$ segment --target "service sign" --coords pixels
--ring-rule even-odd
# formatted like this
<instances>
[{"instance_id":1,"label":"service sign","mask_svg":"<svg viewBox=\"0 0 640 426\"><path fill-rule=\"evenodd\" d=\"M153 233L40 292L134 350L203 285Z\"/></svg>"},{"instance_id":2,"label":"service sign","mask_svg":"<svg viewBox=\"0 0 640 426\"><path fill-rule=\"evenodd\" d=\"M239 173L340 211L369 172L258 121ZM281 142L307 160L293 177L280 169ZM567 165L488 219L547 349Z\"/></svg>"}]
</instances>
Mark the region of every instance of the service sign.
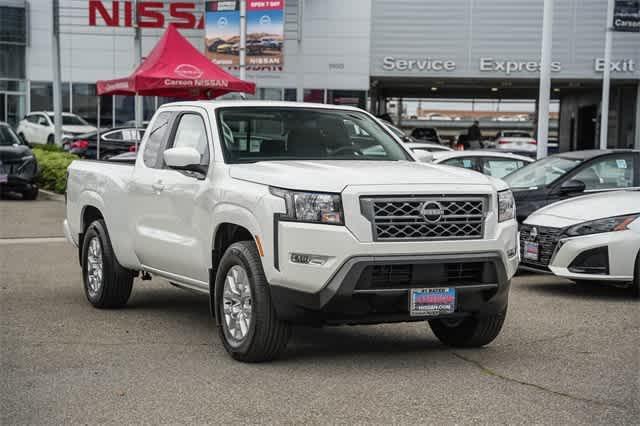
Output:
<instances>
[{"instance_id":1,"label":"service sign","mask_svg":"<svg viewBox=\"0 0 640 426\"><path fill-rule=\"evenodd\" d=\"M284 0L247 0L246 67L251 70L282 70L283 61L284 21ZM240 23L239 0L210 0L205 2L205 52L208 58L218 65L234 68L239 67L240 37Z\"/></svg>"},{"instance_id":2,"label":"service sign","mask_svg":"<svg viewBox=\"0 0 640 426\"><path fill-rule=\"evenodd\" d=\"M640 32L640 0L616 0L615 3L613 25L614 31L629 32Z\"/></svg>"}]
</instances>

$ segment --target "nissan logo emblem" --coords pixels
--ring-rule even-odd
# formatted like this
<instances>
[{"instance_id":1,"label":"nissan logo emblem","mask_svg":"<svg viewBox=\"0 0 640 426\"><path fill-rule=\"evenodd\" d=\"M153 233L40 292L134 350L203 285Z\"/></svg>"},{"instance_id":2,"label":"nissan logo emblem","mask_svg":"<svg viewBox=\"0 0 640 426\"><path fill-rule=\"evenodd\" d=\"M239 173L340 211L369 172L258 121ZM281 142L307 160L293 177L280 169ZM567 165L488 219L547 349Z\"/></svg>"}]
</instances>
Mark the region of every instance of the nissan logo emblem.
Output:
<instances>
[{"instance_id":1,"label":"nissan logo emblem","mask_svg":"<svg viewBox=\"0 0 640 426\"><path fill-rule=\"evenodd\" d=\"M440 221L445 212L441 204L435 201L428 201L423 204L420 213L426 222L433 223Z\"/></svg>"}]
</instances>

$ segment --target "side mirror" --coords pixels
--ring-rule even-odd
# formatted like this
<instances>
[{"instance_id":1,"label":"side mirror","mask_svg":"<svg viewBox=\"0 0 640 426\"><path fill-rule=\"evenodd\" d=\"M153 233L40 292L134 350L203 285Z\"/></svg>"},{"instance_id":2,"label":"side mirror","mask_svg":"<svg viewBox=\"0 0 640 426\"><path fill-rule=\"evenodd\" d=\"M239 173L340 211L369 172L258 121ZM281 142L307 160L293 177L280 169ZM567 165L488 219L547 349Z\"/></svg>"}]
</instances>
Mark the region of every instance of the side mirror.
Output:
<instances>
[{"instance_id":1,"label":"side mirror","mask_svg":"<svg viewBox=\"0 0 640 426\"><path fill-rule=\"evenodd\" d=\"M586 187L585 183L579 180L573 179L565 182L561 185L559 190L561 194L572 194L581 193L585 191Z\"/></svg>"},{"instance_id":2,"label":"side mirror","mask_svg":"<svg viewBox=\"0 0 640 426\"><path fill-rule=\"evenodd\" d=\"M166 165L172 169L196 172L203 175L206 175L206 168L200 164L201 157L199 152L195 148L189 147L174 147L164 151L163 156Z\"/></svg>"},{"instance_id":3,"label":"side mirror","mask_svg":"<svg viewBox=\"0 0 640 426\"><path fill-rule=\"evenodd\" d=\"M412 138L409 136L405 135L401 137L403 142L408 142L408 143L412 142Z\"/></svg>"},{"instance_id":4,"label":"side mirror","mask_svg":"<svg viewBox=\"0 0 640 426\"><path fill-rule=\"evenodd\" d=\"M434 157L433 153L425 150L417 150L415 151L414 152L414 157L420 162L430 163L433 162Z\"/></svg>"}]
</instances>

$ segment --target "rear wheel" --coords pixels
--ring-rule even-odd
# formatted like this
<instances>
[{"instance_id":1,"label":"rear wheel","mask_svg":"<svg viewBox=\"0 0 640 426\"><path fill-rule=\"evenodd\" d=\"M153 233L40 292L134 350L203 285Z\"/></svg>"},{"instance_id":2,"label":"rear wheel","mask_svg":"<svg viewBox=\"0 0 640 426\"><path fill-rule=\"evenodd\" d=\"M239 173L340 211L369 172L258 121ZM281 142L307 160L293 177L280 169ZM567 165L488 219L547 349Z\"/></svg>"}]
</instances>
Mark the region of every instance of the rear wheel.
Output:
<instances>
[{"instance_id":1,"label":"rear wheel","mask_svg":"<svg viewBox=\"0 0 640 426\"><path fill-rule=\"evenodd\" d=\"M219 335L226 350L234 359L245 362L261 362L275 359L285 348L290 335L290 325L277 319L271 300L270 291L255 244L251 241L241 241L233 244L227 249L221 260L216 274L215 297L216 317Z\"/></svg>"},{"instance_id":2,"label":"rear wheel","mask_svg":"<svg viewBox=\"0 0 640 426\"><path fill-rule=\"evenodd\" d=\"M54 143L54 135L52 134L48 136L47 141L47 145L53 145Z\"/></svg>"},{"instance_id":3,"label":"rear wheel","mask_svg":"<svg viewBox=\"0 0 640 426\"><path fill-rule=\"evenodd\" d=\"M436 319L429 321L429 325L436 336L443 343L449 346L458 347L481 347L493 341L500 333L506 317L506 307L503 312L496 314L477 316L473 316L458 320Z\"/></svg>"},{"instance_id":4,"label":"rear wheel","mask_svg":"<svg viewBox=\"0 0 640 426\"><path fill-rule=\"evenodd\" d=\"M82 255L82 264L84 288L87 299L95 308L118 308L126 305L132 290L134 275L132 271L121 266L115 257L105 223L102 219L91 222L83 238Z\"/></svg>"},{"instance_id":5,"label":"rear wheel","mask_svg":"<svg viewBox=\"0 0 640 426\"><path fill-rule=\"evenodd\" d=\"M22 193L23 199L26 200L34 200L37 198L39 191L40 190L36 187L34 188L32 188Z\"/></svg>"}]
</instances>

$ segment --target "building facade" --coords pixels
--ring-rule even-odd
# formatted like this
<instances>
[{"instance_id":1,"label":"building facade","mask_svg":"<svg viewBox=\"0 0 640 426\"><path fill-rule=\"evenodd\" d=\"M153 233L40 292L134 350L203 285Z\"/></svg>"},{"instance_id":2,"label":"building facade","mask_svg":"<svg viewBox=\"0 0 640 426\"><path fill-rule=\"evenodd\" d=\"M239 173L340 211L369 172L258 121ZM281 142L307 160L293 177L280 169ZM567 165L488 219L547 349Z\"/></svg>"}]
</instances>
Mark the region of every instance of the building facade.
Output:
<instances>
[{"instance_id":1,"label":"building facade","mask_svg":"<svg viewBox=\"0 0 640 426\"><path fill-rule=\"evenodd\" d=\"M500 99L537 99L543 0L516 2L509 0L451 0L447 2L411 0L285 0L284 66L281 71L248 72L247 77L258 85L257 98L300 100L357 105L383 114L388 98ZM560 101L559 138L561 150L595 147L598 139L606 6L604 0L564 0L555 2L553 34L552 96ZM59 0L63 109L96 121L95 81L128 75L135 68L134 31L124 11L133 3L125 0ZM0 119L14 123L28 111L52 109L52 0L0 0ZM614 33L609 129L609 146L616 147L640 146L639 116L640 86L640 33ZM142 30L143 57L149 52L169 22L181 23L181 31L199 50L204 50L204 30L200 25L204 8L203 0L177 1L148 2L147 26ZM133 98L121 96L109 96L102 99L101 121L110 126L134 119ZM158 106L169 99L144 98L144 117L149 118Z\"/></svg>"}]
</instances>

